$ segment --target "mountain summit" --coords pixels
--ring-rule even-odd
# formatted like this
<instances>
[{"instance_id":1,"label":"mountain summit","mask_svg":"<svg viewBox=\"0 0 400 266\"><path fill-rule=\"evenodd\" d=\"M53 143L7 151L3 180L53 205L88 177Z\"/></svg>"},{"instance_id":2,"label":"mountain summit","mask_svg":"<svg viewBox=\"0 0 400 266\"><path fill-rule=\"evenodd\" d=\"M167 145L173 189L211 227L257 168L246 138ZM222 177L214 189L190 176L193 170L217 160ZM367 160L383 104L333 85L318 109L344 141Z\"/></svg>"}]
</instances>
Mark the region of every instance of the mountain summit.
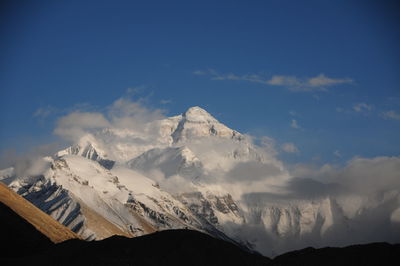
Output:
<instances>
[{"instance_id":1,"label":"mountain summit","mask_svg":"<svg viewBox=\"0 0 400 266\"><path fill-rule=\"evenodd\" d=\"M233 138L239 138L241 134L229 128L221 123L206 111L198 106L189 108L185 113L183 113L180 117L178 124L175 130L172 134L173 141L174 143L183 142L189 139L213 136Z\"/></svg>"},{"instance_id":2,"label":"mountain summit","mask_svg":"<svg viewBox=\"0 0 400 266\"><path fill-rule=\"evenodd\" d=\"M182 115L185 120L191 122L208 123L213 123L218 122L214 117L205 110L200 107L196 106L192 107L191 107Z\"/></svg>"}]
</instances>

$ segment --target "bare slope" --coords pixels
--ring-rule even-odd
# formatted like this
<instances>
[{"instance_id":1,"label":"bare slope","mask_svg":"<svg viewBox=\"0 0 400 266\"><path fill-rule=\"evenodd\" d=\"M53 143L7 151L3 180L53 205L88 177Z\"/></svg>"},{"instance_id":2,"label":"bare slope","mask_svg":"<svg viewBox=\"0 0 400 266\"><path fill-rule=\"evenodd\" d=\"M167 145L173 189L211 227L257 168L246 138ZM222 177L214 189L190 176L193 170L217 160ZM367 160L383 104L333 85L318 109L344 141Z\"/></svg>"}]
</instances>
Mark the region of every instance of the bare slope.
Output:
<instances>
[{"instance_id":1,"label":"bare slope","mask_svg":"<svg viewBox=\"0 0 400 266\"><path fill-rule=\"evenodd\" d=\"M59 243L69 239L78 238L80 237L74 233L69 229L58 222L48 215L46 214L29 202L2 183L0 181L0 202L7 206L20 216L31 224L39 231L50 239L53 243Z\"/></svg>"}]
</instances>

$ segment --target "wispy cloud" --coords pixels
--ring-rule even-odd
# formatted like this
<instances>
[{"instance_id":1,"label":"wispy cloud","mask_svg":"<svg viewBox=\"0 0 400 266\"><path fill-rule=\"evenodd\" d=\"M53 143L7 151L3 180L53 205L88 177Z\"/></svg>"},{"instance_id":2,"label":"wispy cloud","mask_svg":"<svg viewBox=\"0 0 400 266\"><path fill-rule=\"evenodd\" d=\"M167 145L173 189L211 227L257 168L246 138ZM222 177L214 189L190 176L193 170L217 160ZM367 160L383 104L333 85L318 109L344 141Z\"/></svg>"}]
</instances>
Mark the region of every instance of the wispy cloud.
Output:
<instances>
[{"instance_id":1,"label":"wispy cloud","mask_svg":"<svg viewBox=\"0 0 400 266\"><path fill-rule=\"evenodd\" d=\"M265 75L255 74L251 74L239 75L231 73L226 74L222 74L213 69L206 70L197 70L193 72L194 75L205 76L210 76L212 80L225 80L244 81L266 85L271 86L275 86L287 88L289 91L296 92L304 92L327 91L329 87L336 85L345 84L349 84L353 83L353 80L349 78L339 78L337 79L328 77L324 74L319 74L318 76L306 78L299 78L295 76L281 75L273 75L267 78Z\"/></svg>"},{"instance_id":2,"label":"wispy cloud","mask_svg":"<svg viewBox=\"0 0 400 266\"><path fill-rule=\"evenodd\" d=\"M300 129L301 128L297 121L298 120L292 119L291 122L290 126L295 129Z\"/></svg>"},{"instance_id":3,"label":"wispy cloud","mask_svg":"<svg viewBox=\"0 0 400 266\"><path fill-rule=\"evenodd\" d=\"M57 113L58 111L58 109L54 107L50 106L45 106L47 107L41 107L36 110L32 116L40 119L44 119L53 114Z\"/></svg>"},{"instance_id":4,"label":"wispy cloud","mask_svg":"<svg viewBox=\"0 0 400 266\"><path fill-rule=\"evenodd\" d=\"M53 133L65 139L70 141L74 141L83 135L84 135L87 130L92 129L108 127L110 124L107 120L101 113L91 112L81 112L77 111L69 114L60 118L57 122L57 126Z\"/></svg>"},{"instance_id":5,"label":"wispy cloud","mask_svg":"<svg viewBox=\"0 0 400 266\"><path fill-rule=\"evenodd\" d=\"M283 143L281 147L284 152L289 153L299 153L299 149L292 143Z\"/></svg>"},{"instance_id":6,"label":"wispy cloud","mask_svg":"<svg viewBox=\"0 0 400 266\"><path fill-rule=\"evenodd\" d=\"M144 90L146 89L146 86L142 85L138 85L140 86L130 87L126 89L126 94L129 96L133 96L139 94Z\"/></svg>"},{"instance_id":7,"label":"wispy cloud","mask_svg":"<svg viewBox=\"0 0 400 266\"><path fill-rule=\"evenodd\" d=\"M372 114L375 108L375 106L374 105L363 102L358 102L360 103L355 103L351 106L347 107L336 107L336 112L346 114L362 114L367 115Z\"/></svg>"},{"instance_id":8,"label":"wispy cloud","mask_svg":"<svg viewBox=\"0 0 400 266\"><path fill-rule=\"evenodd\" d=\"M208 71L196 70L197 71L193 71L194 76L195 75L199 75L199 76L203 75L207 75Z\"/></svg>"},{"instance_id":9,"label":"wispy cloud","mask_svg":"<svg viewBox=\"0 0 400 266\"><path fill-rule=\"evenodd\" d=\"M372 110L373 109L373 105L372 105L365 103L358 103L353 105L353 110L356 112L360 113L364 113Z\"/></svg>"},{"instance_id":10,"label":"wispy cloud","mask_svg":"<svg viewBox=\"0 0 400 266\"><path fill-rule=\"evenodd\" d=\"M382 117L385 119L400 120L400 113L397 112L393 110L388 110L390 111L386 111L382 113Z\"/></svg>"},{"instance_id":11,"label":"wispy cloud","mask_svg":"<svg viewBox=\"0 0 400 266\"><path fill-rule=\"evenodd\" d=\"M132 131L139 132L138 135L145 135L151 138L154 130L145 126L152 121L164 118L165 109L156 109L148 106L143 98L133 102L130 98L122 98L124 97L118 99L101 111L82 111L78 109L74 109L58 119L56 128L54 130L54 134L63 138L63 139L76 144L82 136L92 133L97 130L108 128L121 129L128 129Z\"/></svg>"},{"instance_id":12,"label":"wispy cloud","mask_svg":"<svg viewBox=\"0 0 400 266\"><path fill-rule=\"evenodd\" d=\"M342 156L339 150L335 150L333 153L333 155L339 158L343 157Z\"/></svg>"},{"instance_id":13,"label":"wispy cloud","mask_svg":"<svg viewBox=\"0 0 400 266\"><path fill-rule=\"evenodd\" d=\"M160 103L164 105L169 104L173 103L172 102L172 100L169 100L163 99L159 101L161 102Z\"/></svg>"}]
</instances>

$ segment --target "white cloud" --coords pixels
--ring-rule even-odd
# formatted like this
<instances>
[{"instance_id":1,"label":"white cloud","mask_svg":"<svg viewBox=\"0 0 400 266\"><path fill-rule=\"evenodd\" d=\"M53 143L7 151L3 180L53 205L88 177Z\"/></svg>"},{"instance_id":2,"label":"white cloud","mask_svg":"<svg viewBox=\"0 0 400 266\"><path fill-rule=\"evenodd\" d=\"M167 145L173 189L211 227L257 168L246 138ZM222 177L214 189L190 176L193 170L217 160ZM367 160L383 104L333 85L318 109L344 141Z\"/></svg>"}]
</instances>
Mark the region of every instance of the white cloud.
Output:
<instances>
[{"instance_id":1,"label":"white cloud","mask_svg":"<svg viewBox=\"0 0 400 266\"><path fill-rule=\"evenodd\" d=\"M315 94L312 95L312 96L315 100L319 101L321 98L319 95Z\"/></svg>"},{"instance_id":2,"label":"white cloud","mask_svg":"<svg viewBox=\"0 0 400 266\"><path fill-rule=\"evenodd\" d=\"M344 187L348 193L373 196L374 195L386 191L396 190L400 192L400 157L391 157L381 156L383 157L365 158L361 158L357 157L350 160L346 163L345 167L341 167L333 165L326 164L319 168L313 165L308 165L300 164L295 166L291 171L292 176L304 178L311 178L317 181L325 183L337 183Z\"/></svg>"},{"instance_id":3,"label":"white cloud","mask_svg":"<svg viewBox=\"0 0 400 266\"><path fill-rule=\"evenodd\" d=\"M212 69L206 70L198 70L193 72L193 74L198 75L204 76L206 75L211 76L211 80L226 80L245 81L253 83L257 83L265 85L273 86L277 86L284 87L293 92L308 92L323 91L327 91L327 88L336 85L345 84L349 84L353 83L353 80L349 78L339 78L337 79L328 77L322 73L317 76L308 78L299 78L294 76L282 75L274 75L270 77L265 77L265 75L257 74L251 74L239 75L231 73L225 74L221 74L216 71Z\"/></svg>"},{"instance_id":4,"label":"white cloud","mask_svg":"<svg viewBox=\"0 0 400 266\"><path fill-rule=\"evenodd\" d=\"M335 111L339 113L348 114L353 114L357 113L358 114L362 114L366 115L371 114L371 113L375 108L375 106L374 105L363 102L358 102L360 103L355 103L350 107L336 107Z\"/></svg>"},{"instance_id":5,"label":"white cloud","mask_svg":"<svg viewBox=\"0 0 400 266\"><path fill-rule=\"evenodd\" d=\"M268 178L276 176L282 174L282 169L277 165L273 163L263 163L252 161L246 162L237 162L234 166L230 171L226 173L226 179L230 182L251 183L254 181L263 181Z\"/></svg>"},{"instance_id":6,"label":"white cloud","mask_svg":"<svg viewBox=\"0 0 400 266\"><path fill-rule=\"evenodd\" d=\"M284 152L291 153L298 153L299 151L299 149L292 143L285 143L283 144L282 145L282 149Z\"/></svg>"},{"instance_id":7,"label":"white cloud","mask_svg":"<svg viewBox=\"0 0 400 266\"><path fill-rule=\"evenodd\" d=\"M195 75L201 75L199 76L204 75L208 74L207 73L206 71L198 70L191 72Z\"/></svg>"},{"instance_id":8,"label":"white cloud","mask_svg":"<svg viewBox=\"0 0 400 266\"><path fill-rule=\"evenodd\" d=\"M297 120L293 119L292 118L290 126L293 128L298 129L302 128L298 125L298 124Z\"/></svg>"},{"instance_id":9,"label":"white cloud","mask_svg":"<svg viewBox=\"0 0 400 266\"><path fill-rule=\"evenodd\" d=\"M141 86L130 87L126 89L126 94L131 97L140 93L147 87L143 85L139 85Z\"/></svg>"},{"instance_id":10,"label":"white cloud","mask_svg":"<svg viewBox=\"0 0 400 266\"><path fill-rule=\"evenodd\" d=\"M331 78L328 77L323 74L321 74L315 77L307 79L307 84L312 87L325 87L340 84L352 83L353 81L352 79L348 78L337 79Z\"/></svg>"},{"instance_id":11,"label":"white cloud","mask_svg":"<svg viewBox=\"0 0 400 266\"><path fill-rule=\"evenodd\" d=\"M385 119L400 120L400 113L397 112L393 110L389 110L391 111L386 111L382 113L383 118Z\"/></svg>"},{"instance_id":12,"label":"white cloud","mask_svg":"<svg viewBox=\"0 0 400 266\"><path fill-rule=\"evenodd\" d=\"M81 112L77 111L72 113L71 113L61 118L58 122L60 126L65 127L76 127L74 126L85 128L96 128L105 127L109 126L109 123L103 115L99 113L85 112Z\"/></svg>"},{"instance_id":13,"label":"white cloud","mask_svg":"<svg viewBox=\"0 0 400 266\"><path fill-rule=\"evenodd\" d=\"M376 157L371 159L365 158L355 158L349 161L347 165L343 170L339 171L339 175L335 179L335 181L351 189L356 192L363 194L379 193L385 191L395 190L400 191L400 157L386 157Z\"/></svg>"},{"instance_id":14,"label":"white cloud","mask_svg":"<svg viewBox=\"0 0 400 266\"><path fill-rule=\"evenodd\" d=\"M101 113L89 112L82 112L76 111L62 117L58 120L56 129L54 131L55 134L69 141L74 142L88 131L88 130L102 128L110 126L109 121Z\"/></svg>"},{"instance_id":15,"label":"white cloud","mask_svg":"<svg viewBox=\"0 0 400 266\"><path fill-rule=\"evenodd\" d=\"M326 181L325 179L329 177L334 173L335 173L336 168L333 166L329 164L325 164L320 167L314 164L297 164L295 165L290 167L290 173L292 177L306 178L310 178L317 179L321 181Z\"/></svg>"},{"instance_id":16,"label":"white cloud","mask_svg":"<svg viewBox=\"0 0 400 266\"><path fill-rule=\"evenodd\" d=\"M272 138L267 136L262 136L260 139L260 144L259 142L260 147L268 153L268 154L275 155L277 154L277 151L275 149L275 145L276 141Z\"/></svg>"},{"instance_id":17,"label":"white cloud","mask_svg":"<svg viewBox=\"0 0 400 266\"><path fill-rule=\"evenodd\" d=\"M305 200L313 203L323 199L328 199L338 209L331 209L340 216L345 217L344 221L336 220L325 234L309 234L305 238L289 237L283 240L281 235L274 239L273 234L269 234L272 238L265 236L259 239L269 251L272 247L279 253L289 250L303 248L311 244L319 246L327 246L348 245L357 243L376 242L386 241L391 242L399 242L399 233L400 209L398 203L398 196L400 192L400 157L376 157L371 159L363 158L356 158L351 160L343 167L336 166L327 164L319 168L312 165L296 165L290 173L292 177L286 183L279 192L252 192L243 195L242 200L249 206L260 206L260 213L264 210L263 206L269 207L274 206L286 206L289 210L293 203L297 204ZM254 220L250 220L242 227L250 227L258 225L265 226L264 221L259 219L257 215ZM266 232L261 229L257 232L261 235ZM281 245L276 245L278 240Z\"/></svg>"},{"instance_id":18,"label":"white cloud","mask_svg":"<svg viewBox=\"0 0 400 266\"><path fill-rule=\"evenodd\" d=\"M355 112L359 112L359 113L371 111L373 108L373 106L365 103L358 103L353 105L353 109Z\"/></svg>"},{"instance_id":19,"label":"white cloud","mask_svg":"<svg viewBox=\"0 0 400 266\"><path fill-rule=\"evenodd\" d=\"M57 113L57 109L51 106L47 106L45 107L41 107L36 110L33 115L33 117L36 117L40 119L44 119L49 116L53 114Z\"/></svg>"},{"instance_id":20,"label":"white cloud","mask_svg":"<svg viewBox=\"0 0 400 266\"><path fill-rule=\"evenodd\" d=\"M258 146L246 145L246 141L253 143L251 138L245 135L245 141L238 142L223 138L199 139L190 143L184 143L199 159L206 169L204 180L208 185L218 186L231 193L235 199L243 199L247 198L260 199L260 196L277 197L283 202L289 202L295 198L308 199L327 197L334 200L346 212L354 206L353 202L349 203L339 200L342 194L351 197L384 197L390 191L400 192L400 157L379 157L370 159L356 158L348 162L346 166L342 167L327 164L321 167L305 165L296 165L289 174L282 162L275 157L276 153L274 149L275 141L267 136L257 139ZM75 139L90 131L108 127L119 129L131 129L142 132L147 144L154 145L154 138L148 136L155 130L146 126L152 121L163 118L163 110L150 108L141 101L135 102L124 98L120 98L108 107L106 113L74 111L59 119L55 133L67 139ZM162 188L173 193L180 193L193 190L191 181L180 175L172 175L167 177L160 170L154 169L145 174L159 183ZM28 159L20 159L17 170L21 175L26 174L32 175L39 174L49 166L45 162ZM298 153L299 149L292 143L282 143L281 150L290 153ZM389 209L378 218L397 220L399 216L398 211L391 216L386 214L391 213ZM297 121L292 118L291 123L291 128L302 129ZM332 82L321 77L321 81L314 80L315 85ZM257 204L267 204L267 201L258 200ZM258 234L267 234L264 227ZM334 155L340 157L340 151L334 151ZM136 145L131 139L129 139L129 145ZM248 226L258 226L249 221ZM371 203L369 198L366 204ZM316 241L321 240L319 235ZM363 106L360 110L367 108Z\"/></svg>"},{"instance_id":21,"label":"white cloud","mask_svg":"<svg viewBox=\"0 0 400 266\"><path fill-rule=\"evenodd\" d=\"M56 143L51 143L34 147L29 151L23 154L19 154L14 150L6 150L1 152L0 157L0 169L8 167L14 167L15 175L19 177L37 176L43 174L50 166L48 161L43 156L51 156L62 147Z\"/></svg>"},{"instance_id":22,"label":"white cloud","mask_svg":"<svg viewBox=\"0 0 400 266\"><path fill-rule=\"evenodd\" d=\"M174 175L166 177L165 174L158 169L154 169L143 173L146 175L146 176L157 182L158 185L164 190L174 194L179 194L187 192L191 192L194 190L193 185L191 182L187 182L187 180L183 177L179 175Z\"/></svg>"},{"instance_id":23,"label":"white cloud","mask_svg":"<svg viewBox=\"0 0 400 266\"><path fill-rule=\"evenodd\" d=\"M337 79L329 78L323 74L321 74L315 77L301 79L294 76L273 75L271 79L267 81L267 84L271 85L287 87L290 91L297 92L304 92L323 91L327 91L327 87L335 85L348 83L352 83L352 79Z\"/></svg>"},{"instance_id":24,"label":"white cloud","mask_svg":"<svg viewBox=\"0 0 400 266\"><path fill-rule=\"evenodd\" d=\"M172 102L172 100L169 100L163 99L159 101L161 102L160 103L164 105L167 104L171 104Z\"/></svg>"},{"instance_id":25,"label":"white cloud","mask_svg":"<svg viewBox=\"0 0 400 266\"><path fill-rule=\"evenodd\" d=\"M259 75L255 74L251 74L243 75L239 76L231 73L227 74L220 75L215 72L213 72L211 80L229 80L246 81L254 83L258 83L266 85L271 85L269 82Z\"/></svg>"},{"instance_id":26,"label":"white cloud","mask_svg":"<svg viewBox=\"0 0 400 266\"><path fill-rule=\"evenodd\" d=\"M116 100L112 105L108 107L108 116L113 126L119 128L123 128L138 129L142 127L146 124L152 121L164 118L163 113L166 111L159 109L152 109L145 106L142 100L134 101L125 98L121 98Z\"/></svg>"},{"instance_id":27,"label":"white cloud","mask_svg":"<svg viewBox=\"0 0 400 266\"><path fill-rule=\"evenodd\" d=\"M333 152L333 155L339 158L343 157L342 156L339 150L337 150Z\"/></svg>"},{"instance_id":28,"label":"white cloud","mask_svg":"<svg viewBox=\"0 0 400 266\"><path fill-rule=\"evenodd\" d=\"M267 84L271 85L282 86L286 86L291 87L296 86L300 86L301 83L299 81L296 77L292 76L289 76L273 75L270 80L267 81Z\"/></svg>"},{"instance_id":29,"label":"white cloud","mask_svg":"<svg viewBox=\"0 0 400 266\"><path fill-rule=\"evenodd\" d=\"M107 109L107 113L97 112L84 112L76 110L60 118L57 122L57 126L54 131L55 134L69 141L74 143L78 142L81 137L87 133L91 133L93 130L112 127L111 128L136 130L143 133L147 130L150 130L144 126L148 124L152 121L164 118L163 114L165 110L157 109L152 109L145 106L142 100L135 101L125 98L120 98L112 103ZM146 132L145 134L150 136L153 132Z\"/></svg>"},{"instance_id":30,"label":"white cloud","mask_svg":"<svg viewBox=\"0 0 400 266\"><path fill-rule=\"evenodd\" d=\"M290 91L297 92L304 92L323 91L327 91L327 88L335 85L344 84L349 84L353 83L353 80L349 78L340 78L338 79L330 78L323 74L314 77L302 79L297 78L293 77L286 77L282 80L287 80L287 84L281 84L289 88Z\"/></svg>"}]
</instances>

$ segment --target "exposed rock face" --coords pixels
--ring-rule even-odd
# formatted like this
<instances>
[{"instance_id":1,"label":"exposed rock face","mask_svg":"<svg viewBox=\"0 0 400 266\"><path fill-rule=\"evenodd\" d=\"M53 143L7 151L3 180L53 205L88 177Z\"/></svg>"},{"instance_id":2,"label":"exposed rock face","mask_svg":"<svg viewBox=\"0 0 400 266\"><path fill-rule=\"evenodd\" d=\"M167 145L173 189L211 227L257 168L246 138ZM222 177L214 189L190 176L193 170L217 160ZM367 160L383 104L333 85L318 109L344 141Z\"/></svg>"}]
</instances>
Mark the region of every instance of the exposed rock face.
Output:
<instances>
[{"instance_id":1,"label":"exposed rock face","mask_svg":"<svg viewBox=\"0 0 400 266\"><path fill-rule=\"evenodd\" d=\"M86 239L92 239L94 235L89 231L85 230L85 218L82 214L80 204L69 195L69 192L50 180L46 180L42 175L35 183L22 183L20 187L12 186L12 188L17 189L16 192L32 203L59 222L68 227L73 231L81 235Z\"/></svg>"},{"instance_id":2,"label":"exposed rock face","mask_svg":"<svg viewBox=\"0 0 400 266\"><path fill-rule=\"evenodd\" d=\"M213 194L209 193L205 196L200 192L194 192L192 193L184 193L180 195L180 200L194 212L198 216L204 219L213 224L219 228L227 220L231 220L235 221L240 224L244 222L244 218L238 207L229 194L222 196L217 196Z\"/></svg>"}]
</instances>

